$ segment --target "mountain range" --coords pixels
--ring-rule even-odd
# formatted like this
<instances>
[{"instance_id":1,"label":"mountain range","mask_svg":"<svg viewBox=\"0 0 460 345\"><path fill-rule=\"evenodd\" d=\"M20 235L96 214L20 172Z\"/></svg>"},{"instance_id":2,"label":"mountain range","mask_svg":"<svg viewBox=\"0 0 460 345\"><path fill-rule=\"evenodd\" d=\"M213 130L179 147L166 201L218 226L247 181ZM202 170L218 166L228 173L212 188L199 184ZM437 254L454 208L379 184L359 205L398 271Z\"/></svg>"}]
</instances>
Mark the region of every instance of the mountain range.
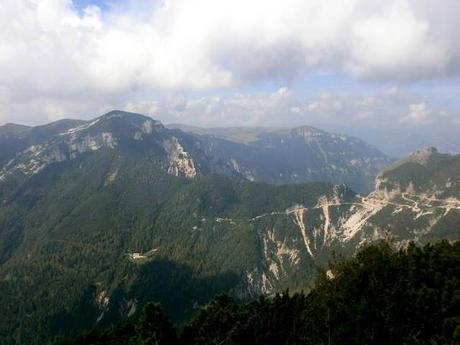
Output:
<instances>
[{"instance_id":1,"label":"mountain range","mask_svg":"<svg viewBox=\"0 0 460 345\"><path fill-rule=\"evenodd\" d=\"M331 133L312 127L307 126L291 128L248 127L212 128L201 128L182 125L169 125L168 128L177 128L183 131L197 135L206 143L206 152L211 156L229 163L230 166L247 180L277 184L316 182L328 182L336 184L346 184L356 191L366 194L373 190L376 175L381 169L389 164L392 160L374 147L357 138L339 134Z\"/></svg>"},{"instance_id":2,"label":"mountain range","mask_svg":"<svg viewBox=\"0 0 460 345\"><path fill-rule=\"evenodd\" d=\"M286 289L307 289L318 267L324 265L335 255L349 256L368 243L384 238L402 247L411 241L423 243L444 239L458 240L460 227L460 155L441 154L434 148L424 149L396 162L360 140L307 127L291 129L223 129L203 130L178 126L165 127L160 122L138 114L114 111L90 121L65 120L39 127L8 125L0 127L0 302L4 309L0 330L0 344L44 344L95 326L105 326L124 318L133 317L142 305L151 300L159 301L178 324L188 319L195 309L220 292L228 292L241 300Z\"/></svg>"}]
</instances>

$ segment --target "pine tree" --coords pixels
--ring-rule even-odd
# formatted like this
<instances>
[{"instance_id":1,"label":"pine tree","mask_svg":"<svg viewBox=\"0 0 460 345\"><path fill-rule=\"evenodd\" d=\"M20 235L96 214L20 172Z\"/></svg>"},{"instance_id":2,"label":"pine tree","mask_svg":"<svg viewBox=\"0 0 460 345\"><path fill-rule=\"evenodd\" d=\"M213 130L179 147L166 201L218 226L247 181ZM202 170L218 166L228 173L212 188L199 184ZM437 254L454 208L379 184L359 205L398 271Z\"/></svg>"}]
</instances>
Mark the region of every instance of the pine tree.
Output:
<instances>
[{"instance_id":1,"label":"pine tree","mask_svg":"<svg viewBox=\"0 0 460 345\"><path fill-rule=\"evenodd\" d=\"M137 338L137 345L173 345L177 343L176 333L172 324L168 317L164 313L158 304L148 303L145 306L140 317L136 328Z\"/></svg>"}]
</instances>

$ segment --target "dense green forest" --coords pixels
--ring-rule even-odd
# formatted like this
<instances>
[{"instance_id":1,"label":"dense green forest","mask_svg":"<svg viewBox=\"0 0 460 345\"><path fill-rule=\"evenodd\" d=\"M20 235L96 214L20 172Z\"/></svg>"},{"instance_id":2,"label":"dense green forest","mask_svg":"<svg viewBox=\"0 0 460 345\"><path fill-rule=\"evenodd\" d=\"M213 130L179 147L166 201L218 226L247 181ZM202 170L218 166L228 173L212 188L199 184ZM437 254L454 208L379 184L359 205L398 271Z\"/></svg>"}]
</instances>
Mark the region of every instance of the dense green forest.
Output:
<instances>
[{"instance_id":1,"label":"dense green forest","mask_svg":"<svg viewBox=\"0 0 460 345\"><path fill-rule=\"evenodd\" d=\"M243 303L221 294L205 307L199 310L193 318L183 326L175 328L158 304L148 303L135 322L122 324L108 330L95 330L90 333L64 343L68 345L137 344L238 345L246 344L257 345L284 344L295 345L364 344L401 345L424 344L437 345L460 344L460 242L451 243L444 241L437 244L421 247L411 244L406 248L397 250L384 241L364 248L349 260L334 259L328 270L321 271L312 290L308 292L284 293L273 296L261 297L257 300Z\"/></svg>"},{"instance_id":2,"label":"dense green forest","mask_svg":"<svg viewBox=\"0 0 460 345\"><path fill-rule=\"evenodd\" d=\"M0 163L0 345L37 345L54 344L64 338L76 336L93 329L107 329L125 320L135 323L148 301L159 303L181 338L194 314L218 295L225 293L237 300L238 316L243 302L290 289L291 293L311 289L318 268L327 265L333 253L349 258L365 243L386 239L398 246L407 246L410 240L419 244L434 243L441 239L456 240L460 237L459 156L443 155L431 150L420 152L400 161L379 176L376 193L362 197L347 186L318 182L302 184L274 185L247 180L248 166L259 154L233 156L231 145L219 149L202 137L166 128L156 121L140 115L114 111L89 122L62 121L37 128L9 126L2 131L9 133L0 146L14 138ZM301 147L310 144L310 131L305 129L294 133L291 144L280 147L279 155L293 158L286 171L279 171L285 177L297 175L289 166L306 171L311 158ZM276 171L271 152L286 137L277 135L263 140L267 159L258 160L258 171ZM320 146L349 162L352 157L337 149L336 137ZM334 171L339 174L346 173L334 159ZM309 309L313 294L297 297L306 300ZM313 319L315 331L320 329L321 321ZM351 152L367 157L357 146ZM331 330L331 342L337 339ZM319 153L315 144L312 152Z\"/></svg>"}]
</instances>

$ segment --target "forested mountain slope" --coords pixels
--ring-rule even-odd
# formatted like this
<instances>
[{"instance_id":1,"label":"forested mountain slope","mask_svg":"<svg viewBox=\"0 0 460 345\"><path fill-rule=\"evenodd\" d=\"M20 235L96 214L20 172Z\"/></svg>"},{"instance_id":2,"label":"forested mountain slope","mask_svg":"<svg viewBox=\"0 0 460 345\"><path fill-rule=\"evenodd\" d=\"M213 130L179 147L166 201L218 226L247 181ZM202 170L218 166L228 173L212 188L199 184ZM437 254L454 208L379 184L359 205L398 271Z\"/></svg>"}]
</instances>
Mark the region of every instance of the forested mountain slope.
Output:
<instances>
[{"instance_id":1,"label":"forested mountain slope","mask_svg":"<svg viewBox=\"0 0 460 345\"><path fill-rule=\"evenodd\" d=\"M65 343L76 345L105 345L144 344L149 341L159 345L197 345L201 344L258 345L328 344L333 345L371 345L430 344L434 345L457 344L460 340L460 313L458 295L460 287L460 242L450 244L445 241L438 244L419 247L413 245L398 251L385 242L363 248L350 260L334 262L328 270L324 270L315 281L314 288L308 293L280 294L267 298L263 297L245 304L237 303L229 296L218 296L210 303L196 312L195 317L182 329L175 329L159 306L151 303L146 306L138 320L120 325L108 331L95 331Z\"/></svg>"},{"instance_id":2,"label":"forested mountain slope","mask_svg":"<svg viewBox=\"0 0 460 345\"><path fill-rule=\"evenodd\" d=\"M16 154L0 169L0 303L4 312L0 322L0 344L45 344L58 337L134 316L147 301L159 301L176 322L184 322L198 306L208 302L216 293L224 292L243 299L282 290L308 288L318 267L327 263L334 252L349 256L366 243L384 238L402 246L413 240L420 242L458 238L460 219L458 156L441 155L433 151L429 155L438 167L446 166L442 173L428 165L401 162L383 172L377 181L377 190L369 196L359 196L346 186L318 183L278 186L247 181L226 162L210 156L200 138L180 131L168 129L150 118L122 112L112 112L96 119L61 131L35 143ZM443 177L443 193L432 195L432 183L427 187L425 180L433 180L440 187ZM396 178L400 175L412 183L410 188ZM417 173L420 169L425 171L422 180ZM426 177L431 172L436 179Z\"/></svg>"}]
</instances>

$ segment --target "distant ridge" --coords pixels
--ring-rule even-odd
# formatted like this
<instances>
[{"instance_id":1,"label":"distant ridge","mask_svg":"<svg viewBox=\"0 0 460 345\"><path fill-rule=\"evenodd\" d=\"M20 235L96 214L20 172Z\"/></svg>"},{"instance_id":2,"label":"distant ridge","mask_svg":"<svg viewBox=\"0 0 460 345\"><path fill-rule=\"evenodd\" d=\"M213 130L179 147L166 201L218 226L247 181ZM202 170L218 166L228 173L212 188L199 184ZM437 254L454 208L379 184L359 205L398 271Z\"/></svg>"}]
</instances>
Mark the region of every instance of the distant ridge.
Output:
<instances>
[{"instance_id":1,"label":"distant ridge","mask_svg":"<svg viewBox=\"0 0 460 345\"><path fill-rule=\"evenodd\" d=\"M184 131L201 136L202 140L208 142L206 150L219 159L230 162L238 172L250 180L279 184L324 181L335 183L344 183L360 193L366 194L373 190L375 177L382 168L390 164L392 160L374 147L357 138L340 134L330 133L311 126L289 127L240 127L202 128L178 124L166 126L170 128L178 128Z\"/></svg>"}]
</instances>

